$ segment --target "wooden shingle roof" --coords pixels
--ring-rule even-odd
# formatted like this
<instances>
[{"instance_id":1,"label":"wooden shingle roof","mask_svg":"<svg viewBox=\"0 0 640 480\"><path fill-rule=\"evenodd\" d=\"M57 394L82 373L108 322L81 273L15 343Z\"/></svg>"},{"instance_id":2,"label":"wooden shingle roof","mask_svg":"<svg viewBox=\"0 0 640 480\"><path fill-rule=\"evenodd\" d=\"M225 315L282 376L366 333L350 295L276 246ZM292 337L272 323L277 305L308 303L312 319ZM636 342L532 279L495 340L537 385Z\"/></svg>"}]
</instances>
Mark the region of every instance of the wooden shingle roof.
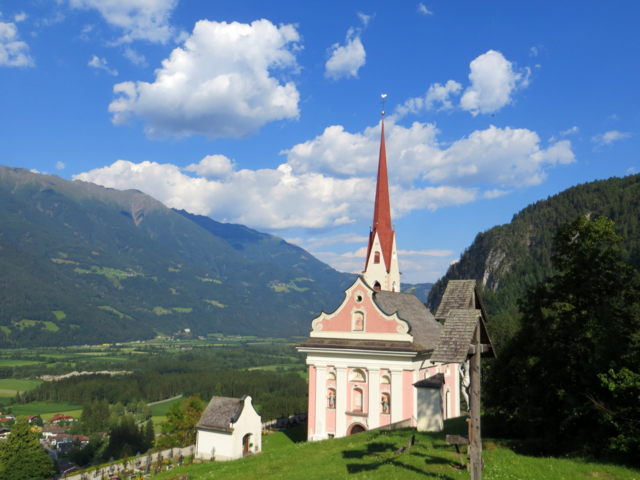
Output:
<instances>
[{"instance_id":1,"label":"wooden shingle roof","mask_svg":"<svg viewBox=\"0 0 640 480\"><path fill-rule=\"evenodd\" d=\"M467 357L471 341L476 327L478 323L478 319L481 315L481 311L474 309L451 309L448 313L445 325L440 337L439 341L431 357L431 361L435 363L464 363Z\"/></svg>"},{"instance_id":2,"label":"wooden shingle roof","mask_svg":"<svg viewBox=\"0 0 640 480\"><path fill-rule=\"evenodd\" d=\"M448 283L444 294L435 316L436 320L445 320L450 310L455 309L466 309L473 308L473 300L476 284L476 280L450 280Z\"/></svg>"},{"instance_id":3,"label":"wooden shingle roof","mask_svg":"<svg viewBox=\"0 0 640 480\"><path fill-rule=\"evenodd\" d=\"M196 428L202 428L230 433L234 430L231 426L237 419L239 411L243 408L244 404L243 399L224 397L217 397L213 396L196 426Z\"/></svg>"}]
</instances>

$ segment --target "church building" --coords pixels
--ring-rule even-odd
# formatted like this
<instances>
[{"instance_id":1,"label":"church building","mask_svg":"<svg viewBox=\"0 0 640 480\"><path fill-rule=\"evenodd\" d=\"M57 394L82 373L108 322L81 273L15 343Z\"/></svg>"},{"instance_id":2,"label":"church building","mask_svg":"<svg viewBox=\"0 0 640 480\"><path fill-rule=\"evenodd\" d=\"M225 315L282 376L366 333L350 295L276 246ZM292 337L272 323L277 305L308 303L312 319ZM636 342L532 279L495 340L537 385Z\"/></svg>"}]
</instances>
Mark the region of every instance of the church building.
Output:
<instances>
[{"instance_id":1,"label":"church building","mask_svg":"<svg viewBox=\"0 0 640 480\"><path fill-rule=\"evenodd\" d=\"M399 422L417 427L418 409L418 390L414 384L437 375L441 385L434 408L430 409L438 418L429 424L442 426L441 420L460 415L460 388L457 364L434 365L429 361L443 327L417 297L411 293L401 293L401 286L395 232L391 220L383 113L378 172L373 221L370 233L364 273L345 292L345 297L341 305L331 313L323 312L312 321L310 337L296 347L307 355L309 370L309 395L308 440L312 441L349 435Z\"/></svg>"}]
</instances>

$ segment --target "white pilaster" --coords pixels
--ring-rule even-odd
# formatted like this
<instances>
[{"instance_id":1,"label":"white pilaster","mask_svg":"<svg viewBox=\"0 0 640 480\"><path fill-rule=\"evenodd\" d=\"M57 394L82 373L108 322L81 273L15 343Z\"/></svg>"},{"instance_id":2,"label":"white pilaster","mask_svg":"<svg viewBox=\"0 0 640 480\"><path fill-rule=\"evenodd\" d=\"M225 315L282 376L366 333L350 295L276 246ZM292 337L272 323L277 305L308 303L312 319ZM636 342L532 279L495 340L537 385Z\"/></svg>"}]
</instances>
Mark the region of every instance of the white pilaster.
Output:
<instances>
[{"instance_id":1,"label":"white pilaster","mask_svg":"<svg viewBox=\"0 0 640 480\"><path fill-rule=\"evenodd\" d=\"M346 367L336 367L336 428L335 437L342 437L346 436L346 422L347 400L347 371Z\"/></svg>"},{"instance_id":2,"label":"white pilaster","mask_svg":"<svg viewBox=\"0 0 640 480\"><path fill-rule=\"evenodd\" d=\"M368 428L371 429L379 427L380 409L380 371L377 369L369 369L369 387L368 392L369 396L368 415Z\"/></svg>"},{"instance_id":3,"label":"white pilaster","mask_svg":"<svg viewBox=\"0 0 640 480\"><path fill-rule=\"evenodd\" d=\"M403 385L402 387L403 374L403 370L391 370L391 423L399 422L405 419L402 418L403 398Z\"/></svg>"},{"instance_id":4,"label":"white pilaster","mask_svg":"<svg viewBox=\"0 0 640 480\"><path fill-rule=\"evenodd\" d=\"M314 439L326 438L326 407L327 403L326 394L326 365L316 364L316 396L315 419L316 422Z\"/></svg>"}]
</instances>

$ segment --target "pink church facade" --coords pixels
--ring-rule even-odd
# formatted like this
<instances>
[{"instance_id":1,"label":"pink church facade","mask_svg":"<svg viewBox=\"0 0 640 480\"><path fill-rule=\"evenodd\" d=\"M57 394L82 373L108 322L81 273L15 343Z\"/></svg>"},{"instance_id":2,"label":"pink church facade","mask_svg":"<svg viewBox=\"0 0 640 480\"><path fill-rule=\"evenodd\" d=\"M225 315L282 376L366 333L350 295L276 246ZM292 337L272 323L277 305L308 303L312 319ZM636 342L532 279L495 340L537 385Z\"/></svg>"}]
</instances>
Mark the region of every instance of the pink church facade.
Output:
<instances>
[{"instance_id":1,"label":"pink church facade","mask_svg":"<svg viewBox=\"0 0 640 480\"><path fill-rule=\"evenodd\" d=\"M442 429L442 420L460 415L460 380L457 364L434 365L430 360L443 327L413 293L402 293L395 232L391 219L383 113L379 161L373 220L369 237L365 270L346 291L342 304L332 313L323 312L313 320L309 338L297 346L298 350L307 354L309 377L308 439L312 441L345 436L403 421L422 429ZM419 388L433 388L430 395L418 394L417 381Z\"/></svg>"},{"instance_id":2,"label":"pink church facade","mask_svg":"<svg viewBox=\"0 0 640 480\"><path fill-rule=\"evenodd\" d=\"M312 322L312 331L308 340L298 346L299 351L306 353L309 367L309 408L308 439L312 441L344 436L406 420L415 427L418 416L417 390L412 384L440 373L445 377L442 392L442 418L460 416L460 385L457 364L433 365L429 360L442 327L413 294L373 290L361 276L345 293L345 299L338 309L330 314L324 312Z\"/></svg>"}]
</instances>

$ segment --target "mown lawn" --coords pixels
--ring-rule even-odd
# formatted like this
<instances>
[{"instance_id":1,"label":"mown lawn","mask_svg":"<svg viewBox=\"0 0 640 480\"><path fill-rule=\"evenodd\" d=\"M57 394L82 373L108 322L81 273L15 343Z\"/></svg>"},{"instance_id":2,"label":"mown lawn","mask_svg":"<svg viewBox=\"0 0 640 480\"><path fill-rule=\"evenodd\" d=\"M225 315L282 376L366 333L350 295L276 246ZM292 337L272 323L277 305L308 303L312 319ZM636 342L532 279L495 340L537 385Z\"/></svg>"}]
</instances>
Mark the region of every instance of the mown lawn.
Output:
<instances>
[{"instance_id":1,"label":"mown lawn","mask_svg":"<svg viewBox=\"0 0 640 480\"><path fill-rule=\"evenodd\" d=\"M181 397L180 398L159 403L150 406L151 411L153 416L165 416L168 411L173 403L178 402L181 406L185 398Z\"/></svg>"},{"instance_id":2,"label":"mown lawn","mask_svg":"<svg viewBox=\"0 0 640 480\"><path fill-rule=\"evenodd\" d=\"M18 391L22 393L23 392L32 390L42 383L42 380L32 380L10 379L0 379L0 394L5 395L9 395L13 396Z\"/></svg>"},{"instance_id":3,"label":"mown lawn","mask_svg":"<svg viewBox=\"0 0 640 480\"><path fill-rule=\"evenodd\" d=\"M445 431L440 433L417 433L410 428L391 432L369 432L345 438L312 443L294 443L293 439L271 436L263 437L263 453L249 458L228 462L209 462L173 470L153 478L162 479L171 479L182 473L189 473L189 480L220 479L289 479L320 480L346 478L361 479L414 479L437 478L451 480L465 480L470 478L469 473L461 468L454 447L447 445L444 440L446 433L462 433L467 425L457 420L447 422ZM486 467L483 475L485 479L560 480L599 478L623 480L640 480L640 471L617 466L581 460L529 457L517 454L495 442L488 441L484 457ZM416 443L407 453L395 454L396 450L407 443L412 434L416 434Z\"/></svg>"}]
</instances>

